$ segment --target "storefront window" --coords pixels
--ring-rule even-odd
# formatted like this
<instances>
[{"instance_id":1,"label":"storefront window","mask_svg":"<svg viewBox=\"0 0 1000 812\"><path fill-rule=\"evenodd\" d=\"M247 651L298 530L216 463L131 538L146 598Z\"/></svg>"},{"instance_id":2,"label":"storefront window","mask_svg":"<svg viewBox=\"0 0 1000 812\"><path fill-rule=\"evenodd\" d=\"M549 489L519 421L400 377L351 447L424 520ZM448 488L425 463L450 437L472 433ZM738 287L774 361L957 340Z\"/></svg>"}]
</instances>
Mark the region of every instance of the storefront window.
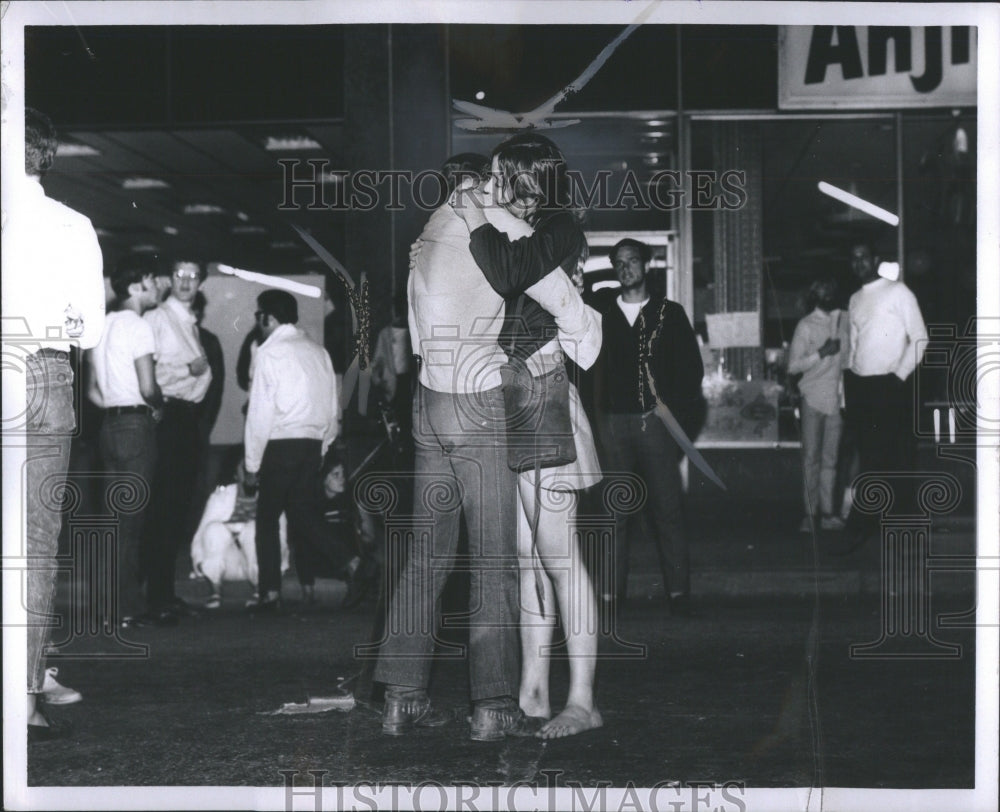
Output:
<instances>
[{"instance_id":1,"label":"storefront window","mask_svg":"<svg viewBox=\"0 0 1000 812\"><path fill-rule=\"evenodd\" d=\"M713 347L719 375L744 381L762 377L781 386L781 409L790 410L789 383L784 371L784 351L800 318L805 315L803 293L821 275L830 275L840 283L842 306L856 287L847 262L850 246L859 241L873 242L883 258L894 259L897 252L897 229L864 212L819 191L821 181L892 213L897 212L895 126L892 117L867 117L706 121L691 122L692 165L721 173L731 169L747 173L748 203L739 211L719 209L692 212L694 302L695 325L712 346L715 341L708 324L709 314L759 310L760 348L732 350ZM794 423L785 418L780 439L794 439ZM733 166L719 164L719 160L733 160Z\"/></svg>"},{"instance_id":2,"label":"storefront window","mask_svg":"<svg viewBox=\"0 0 1000 812\"><path fill-rule=\"evenodd\" d=\"M904 116L903 122L903 218L905 252L903 268L906 283L917 295L926 323L954 325L960 335L976 310L976 119L974 115L949 113L936 116Z\"/></svg>"}]
</instances>

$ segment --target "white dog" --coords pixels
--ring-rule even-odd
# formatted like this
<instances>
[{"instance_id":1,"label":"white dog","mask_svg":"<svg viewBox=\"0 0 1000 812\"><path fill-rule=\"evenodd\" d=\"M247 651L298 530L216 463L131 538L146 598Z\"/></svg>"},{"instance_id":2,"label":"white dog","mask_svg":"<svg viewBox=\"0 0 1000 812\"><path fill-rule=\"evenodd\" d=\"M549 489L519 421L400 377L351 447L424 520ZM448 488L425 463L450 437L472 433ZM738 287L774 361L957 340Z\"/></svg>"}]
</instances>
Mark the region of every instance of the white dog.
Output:
<instances>
[{"instance_id":1,"label":"white dog","mask_svg":"<svg viewBox=\"0 0 1000 812\"><path fill-rule=\"evenodd\" d=\"M246 511L247 499L241 500L241 516L235 516L240 485L235 483L228 485L220 485L208 498L200 523L191 543L192 578L205 577L212 585L213 593L205 602L206 608L213 609L221 606L221 586L223 581L249 581L256 589L258 577L258 567L255 543L255 519L245 516L248 512L255 516L255 511ZM289 554L286 517L283 513L279 520L279 533L281 549L281 571L283 575L289 568Z\"/></svg>"}]
</instances>

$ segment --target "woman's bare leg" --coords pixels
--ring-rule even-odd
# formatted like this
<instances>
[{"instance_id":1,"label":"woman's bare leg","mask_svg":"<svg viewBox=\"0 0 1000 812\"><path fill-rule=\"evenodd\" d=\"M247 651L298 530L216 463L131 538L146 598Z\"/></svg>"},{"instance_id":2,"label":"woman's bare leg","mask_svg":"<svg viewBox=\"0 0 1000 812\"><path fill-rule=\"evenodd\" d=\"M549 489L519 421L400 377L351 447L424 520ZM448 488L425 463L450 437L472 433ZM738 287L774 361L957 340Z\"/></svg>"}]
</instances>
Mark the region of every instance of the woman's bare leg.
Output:
<instances>
[{"instance_id":1,"label":"woman's bare leg","mask_svg":"<svg viewBox=\"0 0 1000 812\"><path fill-rule=\"evenodd\" d=\"M534 486L525 483L526 477L522 475L519 479L518 510L518 550L520 570L521 612L520 628L522 655L522 668L519 701L520 706L527 716L548 719L551 714L549 695L549 665L548 648L551 644L555 621L555 599L552 583L544 572L540 573L545 590L544 604L540 604L536 587L536 574L529 519L530 509L522 499L527 494L529 506L534 504ZM540 609L544 605L544 616Z\"/></svg>"},{"instance_id":2,"label":"woman's bare leg","mask_svg":"<svg viewBox=\"0 0 1000 812\"><path fill-rule=\"evenodd\" d=\"M544 738L553 738L576 734L604 724L600 714L594 706L593 689L596 665L598 620L597 607L592 585L574 532L576 516L577 496L575 491L543 491L537 538L538 552L548 577L547 581L554 589L565 631L570 674L570 686L565 710L541 728L539 735ZM521 494L527 515L533 515L534 490ZM548 673L548 655L542 655L546 680ZM527 588L534 592L533 576ZM551 625L546 633L551 642ZM551 609L546 606L547 620Z\"/></svg>"}]
</instances>

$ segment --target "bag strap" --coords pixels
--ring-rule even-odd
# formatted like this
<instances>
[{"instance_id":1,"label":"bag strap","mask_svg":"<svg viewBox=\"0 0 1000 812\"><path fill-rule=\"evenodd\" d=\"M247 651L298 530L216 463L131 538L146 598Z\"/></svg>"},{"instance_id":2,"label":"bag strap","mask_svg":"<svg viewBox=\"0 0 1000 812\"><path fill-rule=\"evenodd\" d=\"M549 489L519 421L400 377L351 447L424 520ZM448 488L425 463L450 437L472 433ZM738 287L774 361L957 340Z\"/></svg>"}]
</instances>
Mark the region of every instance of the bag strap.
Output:
<instances>
[{"instance_id":1,"label":"bag strap","mask_svg":"<svg viewBox=\"0 0 1000 812\"><path fill-rule=\"evenodd\" d=\"M544 581L541 570L542 564L537 546L537 540L538 524L540 519L541 505L540 460L536 454L534 469L534 497L533 518L531 523L532 545L532 564L534 572L535 586L541 617L545 618L544 598L545 594Z\"/></svg>"},{"instance_id":2,"label":"bag strap","mask_svg":"<svg viewBox=\"0 0 1000 812\"><path fill-rule=\"evenodd\" d=\"M517 337L516 326L522 310L525 294L523 293L519 295L512 317L513 321L513 331L511 337L510 350L512 356L516 343Z\"/></svg>"}]
</instances>

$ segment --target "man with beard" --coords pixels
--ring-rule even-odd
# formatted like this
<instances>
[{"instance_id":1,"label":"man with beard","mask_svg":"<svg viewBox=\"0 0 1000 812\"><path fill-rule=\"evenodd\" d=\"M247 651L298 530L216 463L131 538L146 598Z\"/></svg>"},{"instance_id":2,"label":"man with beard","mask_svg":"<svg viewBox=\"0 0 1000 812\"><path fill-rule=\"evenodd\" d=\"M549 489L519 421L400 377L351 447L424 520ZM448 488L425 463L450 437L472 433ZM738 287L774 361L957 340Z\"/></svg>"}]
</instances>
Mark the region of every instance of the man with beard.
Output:
<instances>
[{"instance_id":1,"label":"man with beard","mask_svg":"<svg viewBox=\"0 0 1000 812\"><path fill-rule=\"evenodd\" d=\"M604 338L595 376L595 402L599 435L606 458L604 468L612 478L615 472L633 472L644 478L665 585L673 614L685 615L690 612L688 540L681 509L680 447L654 411L659 398L690 434L701 404L702 359L695 335L682 306L652 292L648 277L651 248L637 240L626 238L615 244L609 256L621 289L599 297L593 306L603 315ZM603 595L620 608L626 597L628 567L627 514L616 515L614 596Z\"/></svg>"}]
</instances>

